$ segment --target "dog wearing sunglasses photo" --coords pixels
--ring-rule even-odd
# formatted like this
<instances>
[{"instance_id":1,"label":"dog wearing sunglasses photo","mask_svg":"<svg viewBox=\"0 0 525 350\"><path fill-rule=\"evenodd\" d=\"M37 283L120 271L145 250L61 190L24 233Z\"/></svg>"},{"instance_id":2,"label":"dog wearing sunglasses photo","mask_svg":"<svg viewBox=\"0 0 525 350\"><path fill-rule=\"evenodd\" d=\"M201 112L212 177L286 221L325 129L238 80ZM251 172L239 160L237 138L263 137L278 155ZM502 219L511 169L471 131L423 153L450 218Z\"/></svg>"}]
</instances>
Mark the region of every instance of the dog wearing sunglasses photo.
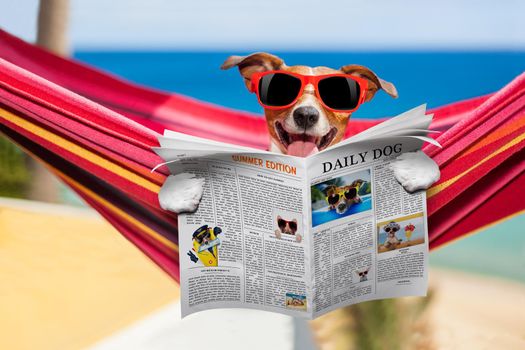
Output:
<instances>
[{"instance_id":1,"label":"dog wearing sunglasses photo","mask_svg":"<svg viewBox=\"0 0 525 350\"><path fill-rule=\"evenodd\" d=\"M268 149L273 152L303 157L316 153L343 140L351 114L363 103L371 101L378 91L382 90L392 97L397 98L398 94L394 85L382 79L370 69L361 65L351 64L335 69L323 66L311 67L303 65L287 66L282 59L269 53L258 52L245 56L229 56L222 65L221 69L238 68L247 89L256 94L259 102L263 106L270 137ZM409 193L427 189L439 179L440 174L438 165L422 151L401 154L391 165L395 178ZM178 213L193 212L197 209L203 190L203 179L198 179L188 173L168 176L159 193L159 201L162 208Z\"/></svg>"},{"instance_id":2,"label":"dog wearing sunglasses photo","mask_svg":"<svg viewBox=\"0 0 525 350\"><path fill-rule=\"evenodd\" d=\"M299 244L302 240L302 236L298 233L297 234L298 224L296 217L291 220L287 220L282 217L279 214L277 217L277 227L279 227L275 230L275 234L276 238L281 239L282 235L282 234L286 234L294 236L296 240Z\"/></svg>"},{"instance_id":3,"label":"dog wearing sunglasses photo","mask_svg":"<svg viewBox=\"0 0 525 350\"><path fill-rule=\"evenodd\" d=\"M330 209L336 211L336 213L341 215L345 213L353 204L361 203L362 202L361 198L358 193L358 185L352 184L353 185L338 187L334 185L328 187L326 190L327 197L330 205Z\"/></svg>"},{"instance_id":4,"label":"dog wearing sunglasses photo","mask_svg":"<svg viewBox=\"0 0 525 350\"><path fill-rule=\"evenodd\" d=\"M364 282L368 281L368 275L370 268L371 267L365 267L355 271L356 274L359 280L359 282Z\"/></svg>"},{"instance_id":5,"label":"dog wearing sunglasses photo","mask_svg":"<svg viewBox=\"0 0 525 350\"><path fill-rule=\"evenodd\" d=\"M400 230L400 225L393 221L383 227L383 230L387 233L387 237L384 243L383 244L384 248L389 249L395 249L402 241L402 239L401 239L396 236L396 232Z\"/></svg>"}]
</instances>

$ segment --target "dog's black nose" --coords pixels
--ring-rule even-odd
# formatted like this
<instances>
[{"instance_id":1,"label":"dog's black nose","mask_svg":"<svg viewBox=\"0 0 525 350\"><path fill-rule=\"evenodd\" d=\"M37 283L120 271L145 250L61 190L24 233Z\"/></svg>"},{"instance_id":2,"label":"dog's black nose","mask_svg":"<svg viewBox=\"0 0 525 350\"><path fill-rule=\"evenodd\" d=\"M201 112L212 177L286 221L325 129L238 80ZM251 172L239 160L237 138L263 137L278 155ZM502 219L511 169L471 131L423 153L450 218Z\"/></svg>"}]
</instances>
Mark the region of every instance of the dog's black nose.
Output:
<instances>
[{"instance_id":1,"label":"dog's black nose","mask_svg":"<svg viewBox=\"0 0 525 350\"><path fill-rule=\"evenodd\" d=\"M299 128L307 129L311 127L317 123L319 119L319 113L317 109L313 107L309 106L304 106L298 108L294 111L293 116L295 123Z\"/></svg>"}]
</instances>

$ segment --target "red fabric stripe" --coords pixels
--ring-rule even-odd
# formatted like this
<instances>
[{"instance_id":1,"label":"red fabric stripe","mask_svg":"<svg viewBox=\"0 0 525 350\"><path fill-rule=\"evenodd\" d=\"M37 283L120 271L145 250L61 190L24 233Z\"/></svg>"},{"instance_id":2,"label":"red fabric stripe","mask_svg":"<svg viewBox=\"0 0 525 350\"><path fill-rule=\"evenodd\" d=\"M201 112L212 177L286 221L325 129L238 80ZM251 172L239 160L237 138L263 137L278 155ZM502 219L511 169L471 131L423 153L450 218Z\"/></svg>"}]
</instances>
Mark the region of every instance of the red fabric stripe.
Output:
<instances>
[{"instance_id":1,"label":"red fabric stripe","mask_svg":"<svg viewBox=\"0 0 525 350\"><path fill-rule=\"evenodd\" d=\"M490 198L484 201L467 215L463 216L452 225L431 240L431 249L435 249L444 244L460 238L466 234L477 230L498 221L525 210L522 200L515 200L518 198L525 198L525 174L523 171L519 176L499 190L494 193ZM447 208L442 216L446 217L448 212L453 213L453 210L461 208L462 204L469 201L467 200L462 203L458 201L455 205ZM432 223L439 223L441 219L437 216L433 216ZM432 225L431 232L438 233L437 228Z\"/></svg>"},{"instance_id":2,"label":"red fabric stripe","mask_svg":"<svg viewBox=\"0 0 525 350\"><path fill-rule=\"evenodd\" d=\"M503 189L511 185L525 170L525 162L523 159L525 151L521 151L505 161L500 163L490 172L490 176L487 175L479 179L475 186L469 188L455 196L444 206L437 211L433 211L429 216L429 234L431 242L436 239L442 236L447 236L452 234L450 229L462 222L468 216L494 197ZM509 195L507 200L513 209L516 204L518 211L525 209L525 204L514 197ZM509 206L493 207L494 215L500 218L509 215L507 211ZM488 223L483 220L475 223L479 227L483 226Z\"/></svg>"},{"instance_id":3,"label":"red fabric stripe","mask_svg":"<svg viewBox=\"0 0 525 350\"><path fill-rule=\"evenodd\" d=\"M88 188L92 192L112 205L118 208L129 217L131 217L177 245L178 240L177 235L177 220L175 215L140 202L140 198L136 198L128 196L119 189L103 181L98 177L59 157L58 155L27 138L2 124L0 124L0 131L4 132L11 140L19 144L23 149L44 162L51 165L52 169L60 173L65 177L72 179ZM154 240L154 244L159 245L160 249L165 248L158 240Z\"/></svg>"},{"instance_id":4,"label":"red fabric stripe","mask_svg":"<svg viewBox=\"0 0 525 350\"><path fill-rule=\"evenodd\" d=\"M435 195L431 197L428 203L428 212L431 214L438 210L465 190L472 186L478 187L477 181L481 179L497 166L515 153L520 151L525 145L525 140L524 140L480 165L473 169L455 182ZM442 169L442 179L439 184L459 174L478 163L485 157L489 155L505 144L511 141L517 136L522 135L525 129L523 128L494 143L491 147L484 148L466 157L463 157L459 160L451 163Z\"/></svg>"},{"instance_id":5,"label":"red fabric stripe","mask_svg":"<svg viewBox=\"0 0 525 350\"><path fill-rule=\"evenodd\" d=\"M56 145L7 121L2 122L11 129L24 136L31 139L52 152L86 170L95 174L105 181L120 189L126 193L152 206L158 206L158 197L157 193L150 191L139 185L137 185L116 174L111 171L99 166Z\"/></svg>"},{"instance_id":6,"label":"red fabric stripe","mask_svg":"<svg viewBox=\"0 0 525 350\"><path fill-rule=\"evenodd\" d=\"M511 117L519 111L523 109L524 104L523 97L525 93L525 73L518 77L498 92L489 98L477 108L473 110L463 119L448 130L437 139L444 148L440 148L430 145L425 148L425 152L430 156L441 166L463 151L468 145L476 141L483 135L489 132L505 120Z\"/></svg>"},{"instance_id":7,"label":"red fabric stripe","mask_svg":"<svg viewBox=\"0 0 525 350\"><path fill-rule=\"evenodd\" d=\"M104 132L129 143L148 149L152 144L156 144L157 134L141 125L130 121L126 118L106 108L27 71L1 59L0 60L0 80L3 89L7 89L17 93L26 99L42 105L49 109L61 112L93 128Z\"/></svg>"},{"instance_id":8,"label":"red fabric stripe","mask_svg":"<svg viewBox=\"0 0 525 350\"><path fill-rule=\"evenodd\" d=\"M164 180L165 176L157 172L151 174L150 170L156 165L164 161L156 155L149 149L145 150L134 145L122 142L104 133L101 133L83 124L37 105L30 103L30 101L22 100L17 96L10 94L4 90L0 90L0 102L14 110L23 110L25 119L88 150L131 171L160 185Z\"/></svg>"}]
</instances>

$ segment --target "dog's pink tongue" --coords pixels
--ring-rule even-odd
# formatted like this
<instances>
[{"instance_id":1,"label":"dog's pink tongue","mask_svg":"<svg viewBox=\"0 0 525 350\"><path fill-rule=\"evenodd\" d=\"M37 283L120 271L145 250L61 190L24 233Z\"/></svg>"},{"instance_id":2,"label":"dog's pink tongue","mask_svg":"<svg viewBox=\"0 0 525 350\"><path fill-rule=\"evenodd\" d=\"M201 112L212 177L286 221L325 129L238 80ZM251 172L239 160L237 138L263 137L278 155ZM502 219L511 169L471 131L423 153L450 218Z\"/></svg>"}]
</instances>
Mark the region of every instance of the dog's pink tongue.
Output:
<instances>
[{"instance_id":1,"label":"dog's pink tongue","mask_svg":"<svg viewBox=\"0 0 525 350\"><path fill-rule=\"evenodd\" d=\"M288 146L287 151L288 154L293 156L302 157L306 157L313 154L318 153L319 151L316 144L312 142L298 141L294 141Z\"/></svg>"}]
</instances>

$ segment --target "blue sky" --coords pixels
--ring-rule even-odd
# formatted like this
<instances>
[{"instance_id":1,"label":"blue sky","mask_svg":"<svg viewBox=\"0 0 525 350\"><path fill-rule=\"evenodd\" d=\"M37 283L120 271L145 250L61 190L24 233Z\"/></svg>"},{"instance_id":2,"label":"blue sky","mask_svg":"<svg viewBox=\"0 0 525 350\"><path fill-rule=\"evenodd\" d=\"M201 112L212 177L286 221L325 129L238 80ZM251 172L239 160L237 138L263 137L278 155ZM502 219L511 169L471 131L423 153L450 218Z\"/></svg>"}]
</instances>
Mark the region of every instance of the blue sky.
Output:
<instances>
[{"instance_id":1,"label":"blue sky","mask_svg":"<svg viewBox=\"0 0 525 350\"><path fill-rule=\"evenodd\" d=\"M71 0L70 40L74 49L129 49L236 50L267 49L290 50L475 50L525 50L525 0L443 0L437 1L401 0L267 0L263 1L235 0ZM5 29L28 40L34 40L38 0L0 0L0 26Z\"/></svg>"}]
</instances>

